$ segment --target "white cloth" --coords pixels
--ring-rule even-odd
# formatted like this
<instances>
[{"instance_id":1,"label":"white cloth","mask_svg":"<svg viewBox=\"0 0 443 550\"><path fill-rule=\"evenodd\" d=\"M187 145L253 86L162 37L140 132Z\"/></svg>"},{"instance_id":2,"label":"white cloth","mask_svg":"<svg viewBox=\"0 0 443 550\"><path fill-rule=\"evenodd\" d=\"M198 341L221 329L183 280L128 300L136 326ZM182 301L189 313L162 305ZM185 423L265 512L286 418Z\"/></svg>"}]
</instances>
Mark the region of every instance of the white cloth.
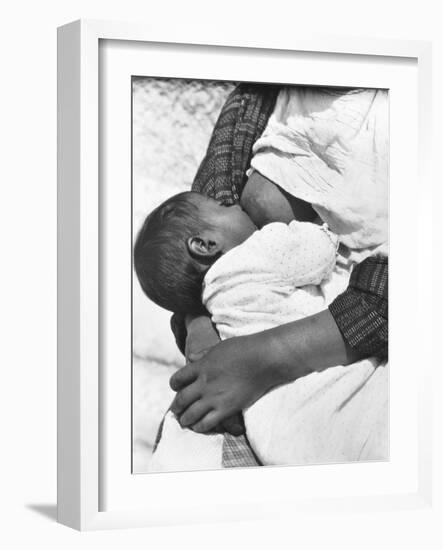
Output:
<instances>
[{"instance_id":1,"label":"white cloth","mask_svg":"<svg viewBox=\"0 0 443 550\"><path fill-rule=\"evenodd\" d=\"M303 377L290 384L279 387L268 393L244 412L247 437L258 458L265 464L304 464L386 459L388 455L387 421L388 407L388 367L371 358L345 367L339 366ZM323 227L308 223L292 222L289 226L279 223L272 223L252 235L249 239L220 258L209 270L204 281L203 301L217 327L222 339L258 332L311 315L325 309L330 302L347 287L352 265L339 254L335 263L337 239Z\"/></svg>"},{"instance_id":2,"label":"white cloth","mask_svg":"<svg viewBox=\"0 0 443 550\"><path fill-rule=\"evenodd\" d=\"M353 249L373 247L386 242L388 238L388 130L389 116L387 91L366 89L346 91L311 87L282 88L278 96L275 108L261 137L254 145L251 166L256 170L291 194L312 204L324 222L328 223L331 230L340 236L341 242Z\"/></svg>"},{"instance_id":3,"label":"white cloth","mask_svg":"<svg viewBox=\"0 0 443 550\"><path fill-rule=\"evenodd\" d=\"M147 472L166 472L219 469L223 467L223 434L201 434L194 432L190 429L181 427L173 413L169 411L165 414L160 442L148 465Z\"/></svg>"}]
</instances>

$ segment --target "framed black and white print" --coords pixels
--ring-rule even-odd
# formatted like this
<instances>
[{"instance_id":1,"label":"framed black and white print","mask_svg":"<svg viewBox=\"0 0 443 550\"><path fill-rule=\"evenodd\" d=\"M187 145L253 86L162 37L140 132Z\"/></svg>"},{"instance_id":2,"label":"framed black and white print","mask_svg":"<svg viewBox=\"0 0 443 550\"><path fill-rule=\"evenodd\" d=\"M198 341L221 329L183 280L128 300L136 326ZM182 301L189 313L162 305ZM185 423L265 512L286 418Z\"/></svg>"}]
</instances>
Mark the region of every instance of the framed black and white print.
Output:
<instances>
[{"instance_id":1,"label":"framed black and white print","mask_svg":"<svg viewBox=\"0 0 443 550\"><path fill-rule=\"evenodd\" d=\"M138 25L81 21L59 28L59 325L58 450L59 521L80 529L159 524L214 519L214 508L204 503L216 501L220 519L289 513L277 503L290 500L292 509L338 509L427 505L430 492L429 477L422 475L429 461L428 378L432 351L418 350L418 335L423 335L423 270L430 250L414 245L427 224L416 204L428 187L426 144L429 140L429 51L426 43L302 37L239 43L190 44L186 36L162 36ZM408 293L408 320L402 316L406 286Z\"/></svg>"},{"instance_id":2,"label":"framed black and white print","mask_svg":"<svg viewBox=\"0 0 443 550\"><path fill-rule=\"evenodd\" d=\"M381 461L389 459L388 267L389 116L389 91L384 89L293 86L134 77L133 84L133 230L135 279L133 283L133 473L197 470L240 467ZM282 359L270 350L279 337L293 341ZM236 347L221 346L217 355L198 358L200 353L231 337ZM309 321L312 341L304 352L294 350ZM171 390L175 377L189 371L194 373L176 393ZM353 352L332 355L343 339ZM328 322L336 322L341 333L328 334ZM283 382L280 370L292 368ZM202 379L210 371L213 380Z\"/></svg>"}]
</instances>

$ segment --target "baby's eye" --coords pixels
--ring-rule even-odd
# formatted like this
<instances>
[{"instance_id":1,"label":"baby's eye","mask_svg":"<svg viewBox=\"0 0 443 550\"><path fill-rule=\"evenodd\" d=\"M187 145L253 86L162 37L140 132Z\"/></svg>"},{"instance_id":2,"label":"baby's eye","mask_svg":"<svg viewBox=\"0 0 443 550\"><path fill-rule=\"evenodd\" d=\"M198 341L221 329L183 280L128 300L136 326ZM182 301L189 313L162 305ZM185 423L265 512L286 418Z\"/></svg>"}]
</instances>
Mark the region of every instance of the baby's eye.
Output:
<instances>
[{"instance_id":1,"label":"baby's eye","mask_svg":"<svg viewBox=\"0 0 443 550\"><path fill-rule=\"evenodd\" d=\"M220 201L220 205L226 207L228 207L233 206L233 202L232 204L231 202L226 200L227 201Z\"/></svg>"}]
</instances>

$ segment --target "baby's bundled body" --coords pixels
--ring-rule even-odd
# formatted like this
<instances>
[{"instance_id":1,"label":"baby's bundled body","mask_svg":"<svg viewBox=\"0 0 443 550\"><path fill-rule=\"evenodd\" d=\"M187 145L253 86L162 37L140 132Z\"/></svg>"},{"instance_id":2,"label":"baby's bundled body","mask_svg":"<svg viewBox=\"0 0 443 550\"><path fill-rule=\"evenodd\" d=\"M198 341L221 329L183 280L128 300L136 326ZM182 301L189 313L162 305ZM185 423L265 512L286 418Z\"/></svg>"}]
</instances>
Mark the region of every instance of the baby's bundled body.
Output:
<instances>
[{"instance_id":1,"label":"baby's bundled body","mask_svg":"<svg viewBox=\"0 0 443 550\"><path fill-rule=\"evenodd\" d=\"M325 308L325 298L320 285L331 278L336 262L338 243L338 238L328 230L325 224L320 225L307 222L293 221L289 224L276 222L267 225L249 237L245 242L229 251L213 264L204 277L202 299L222 339L259 332L313 314Z\"/></svg>"}]
</instances>

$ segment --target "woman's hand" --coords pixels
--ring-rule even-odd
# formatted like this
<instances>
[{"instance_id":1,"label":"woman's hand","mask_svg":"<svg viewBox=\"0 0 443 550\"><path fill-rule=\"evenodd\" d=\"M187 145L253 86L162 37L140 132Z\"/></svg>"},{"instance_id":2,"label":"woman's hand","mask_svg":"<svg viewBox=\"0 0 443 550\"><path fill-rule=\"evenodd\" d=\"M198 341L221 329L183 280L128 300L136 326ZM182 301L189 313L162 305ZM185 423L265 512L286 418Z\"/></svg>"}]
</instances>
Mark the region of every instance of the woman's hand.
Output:
<instances>
[{"instance_id":1,"label":"woman's hand","mask_svg":"<svg viewBox=\"0 0 443 550\"><path fill-rule=\"evenodd\" d=\"M258 338L254 336L248 336L229 339L221 342L211 349L198 361L188 364L173 375L170 381L171 388L178 392L170 409L178 416L181 425L191 427L196 432L207 432L215 429L224 420L252 404L268 390L281 382L276 374L269 367L269 362Z\"/></svg>"}]
</instances>

